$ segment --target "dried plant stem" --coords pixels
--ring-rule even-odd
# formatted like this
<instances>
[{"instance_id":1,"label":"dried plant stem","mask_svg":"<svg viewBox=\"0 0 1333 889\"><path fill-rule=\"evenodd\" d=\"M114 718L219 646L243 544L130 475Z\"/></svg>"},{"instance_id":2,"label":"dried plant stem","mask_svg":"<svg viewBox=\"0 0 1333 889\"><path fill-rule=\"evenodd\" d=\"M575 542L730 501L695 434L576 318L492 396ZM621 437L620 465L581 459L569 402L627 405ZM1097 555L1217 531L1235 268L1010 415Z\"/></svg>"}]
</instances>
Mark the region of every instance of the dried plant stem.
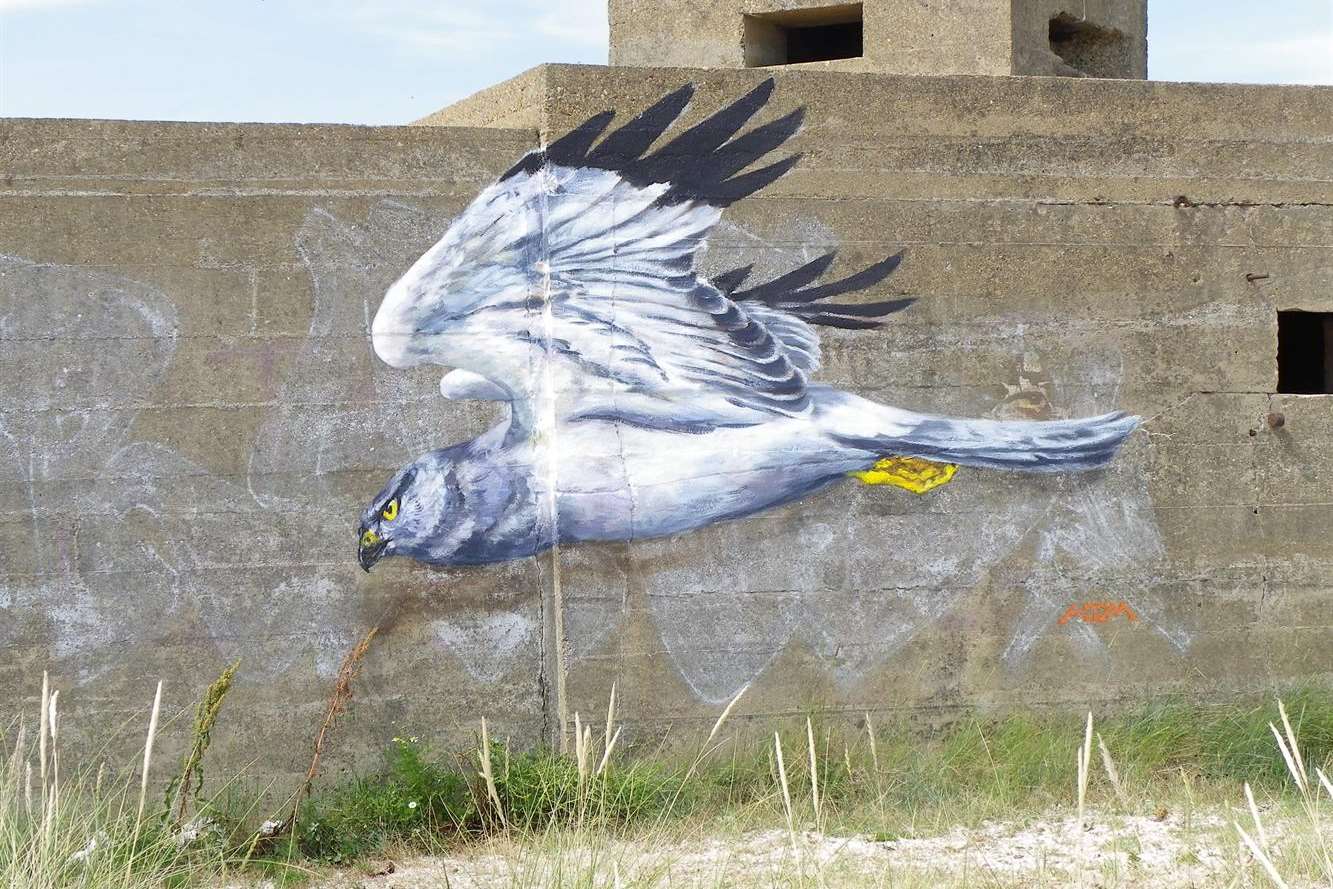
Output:
<instances>
[{"instance_id":1,"label":"dried plant stem","mask_svg":"<svg viewBox=\"0 0 1333 889\"><path fill-rule=\"evenodd\" d=\"M47 773L48 725L49 689L49 673L43 670L40 707L39 714L39 768L41 787L41 804L44 808L46 798L48 777Z\"/></svg>"},{"instance_id":2,"label":"dried plant stem","mask_svg":"<svg viewBox=\"0 0 1333 889\"><path fill-rule=\"evenodd\" d=\"M802 852L796 829L795 816L779 733L774 732L774 753L779 781L782 791L783 804L788 828L789 839L800 876L804 882L804 870Z\"/></svg>"},{"instance_id":3,"label":"dried plant stem","mask_svg":"<svg viewBox=\"0 0 1333 889\"><path fill-rule=\"evenodd\" d=\"M1257 807L1257 805L1250 785L1247 781L1244 785L1244 792L1254 825L1256 830L1259 846L1266 850L1269 846L1269 841Z\"/></svg>"},{"instance_id":4,"label":"dried plant stem","mask_svg":"<svg viewBox=\"0 0 1333 889\"><path fill-rule=\"evenodd\" d=\"M1119 772L1110 753L1109 749L1101 735L1097 732L1097 741L1104 769L1116 795L1118 802L1123 806L1127 806L1129 802L1127 794L1120 777Z\"/></svg>"},{"instance_id":5,"label":"dried plant stem","mask_svg":"<svg viewBox=\"0 0 1333 889\"><path fill-rule=\"evenodd\" d=\"M621 734L621 727L617 726L612 735L604 750L602 758L596 771L598 775L604 773L609 763L612 752Z\"/></svg>"},{"instance_id":6,"label":"dried plant stem","mask_svg":"<svg viewBox=\"0 0 1333 889\"><path fill-rule=\"evenodd\" d=\"M22 795L23 783L23 774L25 763L26 742L27 728L26 723L20 718L14 750L11 756L8 768L8 780L15 790L15 799Z\"/></svg>"},{"instance_id":7,"label":"dried plant stem","mask_svg":"<svg viewBox=\"0 0 1333 889\"><path fill-rule=\"evenodd\" d=\"M58 807L59 785L58 732L58 706L59 690L51 692L48 704L47 724L50 737L49 755L50 759L50 785L48 793L43 802L44 808L43 826L44 838L48 840L55 823Z\"/></svg>"},{"instance_id":8,"label":"dried plant stem","mask_svg":"<svg viewBox=\"0 0 1333 889\"><path fill-rule=\"evenodd\" d=\"M715 722L706 739L687 771L682 782L682 786L688 783L703 760L710 751L712 742L717 736L728 719L731 713L742 697L748 691L749 685L748 683L736 693L723 710Z\"/></svg>"},{"instance_id":9,"label":"dried plant stem","mask_svg":"<svg viewBox=\"0 0 1333 889\"><path fill-rule=\"evenodd\" d=\"M500 819L502 827L507 830L508 824L498 793L491 758L491 746L486 719L483 716L481 726L481 746L479 752L480 775L485 783L488 797Z\"/></svg>"},{"instance_id":10,"label":"dried plant stem","mask_svg":"<svg viewBox=\"0 0 1333 889\"><path fill-rule=\"evenodd\" d=\"M609 749L612 744L616 701L616 696L617 684L613 682L610 692L608 704L607 716L604 734L604 750Z\"/></svg>"},{"instance_id":11,"label":"dried plant stem","mask_svg":"<svg viewBox=\"0 0 1333 889\"><path fill-rule=\"evenodd\" d=\"M812 804L815 820L815 827L817 831L822 831L822 815L819 791L819 784L818 761L811 719L807 716L807 730Z\"/></svg>"},{"instance_id":12,"label":"dried plant stem","mask_svg":"<svg viewBox=\"0 0 1333 889\"><path fill-rule=\"evenodd\" d=\"M870 752L873 766L877 774L880 772L880 765L877 748L875 733L870 714L867 710L865 714L865 722L869 745Z\"/></svg>"},{"instance_id":13,"label":"dried plant stem","mask_svg":"<svg viewBox=\"0 0 1333 889\"><path fill-rule=\"evenodd\" d=\"M145 808L152 754L159 721L163 683L160 679L157 684L145 744L141 778L140 794L130 848L126 863L125 880L128 885L131 878L137 845Z\"/></svg>"},{"instance_id":14,"label":"dried plant stem","mask_svg":"<svg viewBox=\"0 0 1333 889\"><path fill-rule=\"evenodd\" d=\"M1084 824L1086 797L1090 776L1090 766L1093 730L1093 714L1089 711L1086 725L1084 743L1077 753L1077 764L1078 780L1077 797L1078 823Z\"/></svg>"},{"instance_id":15,"label":"dried plant stem","mask_svg":"<svg viewBox=\"0 0 1333 889\"><path fill-rule=\"evenodd\" d=\"M1243 842L1257 861L1258 860L1270 879L1278 889L1289 889L1288 885L1282 878L1273 862L1266 852L1237 822L1233 822L1234 826Z\"/></svg>"},{"instance_id":16,"label":"dried plant stem","mask_svg":"<svg viewBox=\"0 0 1333 889\"><path fill-rule=\"evenodd\" d=\"M1283 759L1305 802L1310 804L1310 790L1307 771L1300 752L1298 743L1287 714L1284 703L1279 699L1278 705L1285 736L1273 723L1269 722L1269 727L1275 738Z\"/></svg>"},{"instance_id":17,"label":"dried plant stem","mask_svg":"<svg viewBox=\"0 0 1333 889\"><path fill-rule=\"evenodd\" d=\"M339 669L333 692L330 697L325 716L315 738L311 762L304 778L294 797L291 813L273 835L279 837L295 827L301 803L310 792L317 775L327 736L339 715L345 711L352 698L352 683L359 672L360 666L379 628L375 627L367 632L345 657Z\"/></svg>"}]
</instances>

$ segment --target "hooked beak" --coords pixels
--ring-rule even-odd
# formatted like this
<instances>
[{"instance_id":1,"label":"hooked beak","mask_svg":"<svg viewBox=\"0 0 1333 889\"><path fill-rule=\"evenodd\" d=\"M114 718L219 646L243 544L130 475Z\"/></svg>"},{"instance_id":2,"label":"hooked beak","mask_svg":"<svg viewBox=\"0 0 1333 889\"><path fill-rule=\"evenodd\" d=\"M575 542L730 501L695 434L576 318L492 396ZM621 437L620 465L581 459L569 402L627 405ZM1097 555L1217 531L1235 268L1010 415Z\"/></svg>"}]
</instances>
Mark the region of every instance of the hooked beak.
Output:
<instances>
[{"instance_id":1,"label":"hooked beak","mask_svg":"<svg viewBox=\"0 0 1333 889\"><path fill-rule=\"evenodd\" d=\"M362 529L358 547L357 558L359 564L365 572L369 573L372 566L382 558L389 542L386 538L381 537L372 529Z\"/></svg>"}]
</instances>

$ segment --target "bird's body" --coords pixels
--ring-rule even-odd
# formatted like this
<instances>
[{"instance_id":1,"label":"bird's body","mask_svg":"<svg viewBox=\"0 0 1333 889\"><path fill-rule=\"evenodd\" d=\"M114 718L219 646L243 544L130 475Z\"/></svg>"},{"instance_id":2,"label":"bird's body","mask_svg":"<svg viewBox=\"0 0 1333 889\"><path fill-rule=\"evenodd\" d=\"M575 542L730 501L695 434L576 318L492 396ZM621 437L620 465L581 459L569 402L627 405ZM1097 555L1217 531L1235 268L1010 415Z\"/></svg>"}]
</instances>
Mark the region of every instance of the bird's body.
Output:
<instances>
[{"instance_id":1,"label":"bird's body","mask_svg":"<svg viewBox=\"0 0 1333 889\"><path fill-rule=\"evenodd\" d=\"M384 555L403 555L434 564L480 564L528 556L560 543L642 539L680 533L791 502L855 474L868 481L884 458L949 469L918 491L950 479L955 465L1034 472L1080 471L1104 466L1138 421L1124 414L1055 422L1009 422L944 418L908 412L810 381L821 361L816 325L865 330L912 304L909 298L845 304L832 298L880 283L899 265L896 255L841 280L820 282L834 256L829 253L762 285L742 290L749 268L706 279L695 270L696 259L725 205L785 174L795 158L739 173L789 137L800 123L799 112L733 137L769 96L771 81L651 154L644 153L683 109L690 90L675 93L593 146L610 117L602 117L526 159L483 193L387 293L370 329L376 354L395 368L427 363L455 368L440 381L444 396L507 402L509 419L473 441L426 453L397 473L361 517L359 559L366 569Z\"/></svg>"},{"instance_id":2,"label":"bird's body","mask_svg":"<svg viewBox=\"0 0 1333 889\"><path fill-rule=\"evenodd\" d=\"M945 420L897 410L830 387L812 387L813 410L800 417L779 416L755 425L722 427L691 434L608 420L561 421L539 437L515 429L508 420L474 440L424 455L407 468L418 473L414 488L437 508L428 511L418 546L407 546L398 553L436 564L483 564L534 555L554 544L643 539L681 533L792 502L867 469L885 455L925 454L934 460L956 460L969 465L1042 471L1064 471L1096 465L1135 426L1136 419L1119 415L1062 423ZM942 422L956 425L955 440L964 441L966 428L984 445L941 453L921 431ZM1070 452L1063 439L1081 437L1087 447ZM1029 437L1034 426L1046 433L1045 446ZM997 436L1008 434L1013 444L996 447Z\"/></svg>"}]
</instances>

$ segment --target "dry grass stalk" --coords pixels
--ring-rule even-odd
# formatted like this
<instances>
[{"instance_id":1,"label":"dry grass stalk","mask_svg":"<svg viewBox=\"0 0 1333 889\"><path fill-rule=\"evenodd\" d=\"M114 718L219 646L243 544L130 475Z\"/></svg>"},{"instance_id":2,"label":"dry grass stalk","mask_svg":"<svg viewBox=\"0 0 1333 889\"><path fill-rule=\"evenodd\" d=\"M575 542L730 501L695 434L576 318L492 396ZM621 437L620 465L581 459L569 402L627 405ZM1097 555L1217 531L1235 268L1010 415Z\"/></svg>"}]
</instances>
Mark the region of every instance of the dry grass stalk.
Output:
<instances>
[{"instance_id":1,"label":"dry grass stalk","mask_svg":"<svg viewBox=\"0 0 1333 889\"><path fill-rule=\"evenodd\" d=\"M784 810L794 851L798 849L795 831L795 822L789 784L786 771L781 742L779 734L774 732L774 745L775 759L783 798Z\"/></svg>"},{"instance_id":2,"label":"dry grass stalk","mask_svg":"<svg viewBox=\"0 0 1333 889\"><path fill-rule=\"evenodd\" d=\"M49 769L50 785L47 797L43 801L44 810L43 831L48 837L54 826L58 805L59 787L58 728L58 706L59 690L50 693L48 704L47 724L50 737L50 746L49 750L50 764Z\"/></svg>"},{"instance_id":3,"label":"dry grass stalk","mask_svg":"<svg viewBox=\"0 0 1333 889\"><path fill-rule=\"evenodd\" d=\"M142 768L140 794L137 810L136 822L141 822L145 807L147 790L152 759L152 752L157 730L160 713L163 682L159 680L156 687L145 744Z\"/></svg>"},{"instance_id":4,"label":"dry grass stalk","mask_svg":"<svg viewBox=\"0 0 1333 889\"><path fill-rule=\"evenodd\" d=\"M744 694L748 691L749 682L736 693L726 706L716 721L705 741L704 745L705 749L715 738Z\"/></svg>"},{"instance_id":5,"label":"dry grass stalk","mask_svg":"<svg viewBox=\"0 0 1333 889\"><path fill-rule=\"evenodd\" d=\"M1097 741L1104 769L1116 795L1117 799L1122 806L1128 805L1128 797L1122 782L1117 768L1111 756L1109 749L1101 735L1097 732Z\"/></svg>"},{"instance_id":6,"label":"dry grass stalk","mask_svg":"<svg viewBox=\"0 0 1333 889\"><path fill-rule=\"evenodd\" d=\"M880 764L877 749L877 745L874 728L868 710L865 714L865 722L869 745L870 752L873 766L877 774L880 772Z\"/></svg>"},{"instance_id":7,"label":"dry grass stalk","mask_svg":"<svg viewBox=\"0 0 1333 889\"><path fill-rule=\"evenodd\" d=\"M616 700L616 693L617 687L614 681L610 691L604 735L604 750L610 747L612 743Z\"/></svg>"},{"instance_id":8,"label":"dry grass stalk","mask_svg":"<svg viewBox=\"0 0 1333 889\"><path fill-rule=\"evenodd\" d=\"M719 733L743 695L748 691L749 683L739 689L723 710L715 722L706 739L688 768L679 788L686 787L705 757L711 752L711 744ZM668 811L673 810L676 801L682 791L678 788L672 800L671 804L667 807Z\"/></svg>"},{"instance_id":9,"label":"dry grass stalk","mask_svg":"<svg viewBox=\"0 0 1333 889\"><path fill-rule=\"evenodd\" d=\"M589 776L589 764L591 740L591 727L582 725L580 715L576 710L575 715L575 758L578 780L578 786L581 793Z\"/></svg>"},{"instance_id":10,"label":"dry grass stalk","mask_svg":"<svg viewBox=\"0 0 1333 889\"><path fill-rule=\"evenodd\" d=\"M333 692L330 697L325 717L316 735L311 761L306 775L294 798L291 813L274 835L282 835L294 827L302 800L310 793L319 768L326 739L338 716L345 711L352 698L352 683L359 672L360 667L379 628L375 627L369 630L345 657L339 669Z\"/></svg>"},{"instance_id":11,"label":"dry grass stalk","mask_svg":"<svg viewBox=\"0 0 1333 889\"><path fill-rule=\"evenodd\" d=\"M1316 774L1331 801L1333 801L1333 783L1321 769L1316 768Z\"/></svg>"},{"instance_id":12,"label":"dry grass stalk","mask_svg":"<svg viewBox=\"0 0 1333 889\"><path fill-rule=\"evenodd\" d=\"M8 765L8 781L14 787L15 799L21 796L23 788L23 776L24 768L27 764L25 760L26 742L26 722L20 719L19 727L16 734L16 743Z\"/></svg>"},{"instance_id":13,"label":"dry grass stalk","mask_svg":"<svg viewBox=\"0 0 1333 889\"><path fill-rule=\"evenodd\" d=\"M1078 777L1077 800L1078 820L1080 824L1084 824L1086 798L1090 775L1090 766L1093 730L1093 714L1088 712L1084 743L1077 753L1077 769Z\"/></svg>"},{"instance_id":14,"label":"dry grass stalk","mask_svg":"<svg viewBox=\"0 0 1333 889\"><path fill-rule=\"evenodd\" d=\"M1269 848L1269 840L1260 816L1259 811L1249 782L1245 782L1244 787L1244 792L1252 819L1255 827L1259 845L1265 850Z\"/></svg>"},{"instance_id":15,"label":"dry grass stalk","mask_svg":"<svg viewBox=\"0 0 1333 889\"><path fill-rule=\"evenodd\" d=\"M1284 704L1279 700L1278 704L1286 738L1271 721L1269 727L1276 740L1281 754L1287 767L1303 797L1308 801L1309 797L1308 777L1295 735L1287 715Z\"/></svg>"},{"instance_id":16,"label":"dry grass stalk","mask_svg":"<svg viewBox=\"0 0 1333 889\"><path fill-rule=\"evenodd\" d=\"M1265 851L1237 822L1232 822L1242 841L1254 857L1261 865L1272 882L1280 889L1289 889L1288 885L1280 875L1272 860Z\"/></svg>"},{"instance_id":17,"label":"dry grass stalk","mask_svg":"<svg viewBox=\"0 0 1333 889\"><path fill-rule=\"evenodd\" d=\"M486 719L483 717L481 723L481 744L479 753L480 776L484 781L489 799L500 819L502 827L508 830L508 823L498 793L491 761L491 746Z\"/></svg>"},{"instance_id":18,"label":"dry grass stalk","mask_svg":"<svg viewBox=\"0 0 1333 889\"><path fill-rule=\"evenodd\" d=\"M819 793L819 785L818 762L811 719L807 716L807 732L812 803L815 818L816 830L822 830L821 803Z\"/></svg>"},{"instance_id":19,"label":"dry grass stalk","mask_svg":"<svg viewBox=\"0 0 1333 889\"><path fill-rule=\"evenodd\" d=\"M145 743L141 779L140 793L130 849L130 853L127 859L125 875L127 884L132 874L136 849L146 803L147 789L152 759L152 752L157 732L160 713L163 683L160 679L157 684Z\"/></svg>"},{"instance_id":20,"label":"dry grass stalk","mask_svg":"<svg viewBox=\"0 0 1333 889\"><path fill-rule=\"evenodd\" d=\"M1283 701L1279 698L1278 703L1279 711L1286 735L1290 743L1291 753L1302 777L1308 775L1297 742L1296 736L1291 724Z\"/></svg>"},{"instance_id":21,"label":"dry grass stalk","mask_svg":"<svg viewBox=\"0 0 1333 889\"><path fill-rule=\"evenodd\" d=\"M39 713L39 768L41 783L41 802L44 807L47 793L48 774L47 769L48 730L49 684L49 673L43 670L41 697Z\"/></svg>"},{"instance_id":22,"label":"dry grass stalk","mask_svg":"<svg viewBox=\"0 0 1333 889\"><path fill-rule=\"evenodd\" d=\"M605 748L602 757L595 774L601 775L608 766L612 752L621 734L621 727L617 726Z\"/></svg>"}]
</instances>

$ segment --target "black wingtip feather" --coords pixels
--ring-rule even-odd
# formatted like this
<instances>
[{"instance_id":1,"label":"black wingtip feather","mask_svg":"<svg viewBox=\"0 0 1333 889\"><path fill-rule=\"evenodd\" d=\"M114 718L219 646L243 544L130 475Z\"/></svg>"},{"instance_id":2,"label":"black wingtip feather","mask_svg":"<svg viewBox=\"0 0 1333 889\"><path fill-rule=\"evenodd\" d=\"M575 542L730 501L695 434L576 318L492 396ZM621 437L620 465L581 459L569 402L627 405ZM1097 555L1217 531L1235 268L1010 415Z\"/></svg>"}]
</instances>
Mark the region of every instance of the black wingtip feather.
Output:
<instances>
[{"instance_id":1,"label":"black wingtip feather","mask_svg":"<svg viewBox=\"0 0 1333 889\"><path fill-rule=\"evenodd\" d=\"M660 200L664 203L696 201L724 207L760 190L787 173L800 157L796 154L747 173L740 173L786 143L799 129L805 116L802 108L741 134L745 127L768 103L776 86L771 77L745 95L677 135L655 152L647 153L680 117L696 92L693 85L687 85L667 95L597 143L614 115L609 110L593 117L541 151L530 153L504 175L503 180L521 173L534 173L548 163L571 167L589 167L614 171L636 186L667 182L671 187Z\"/></svg>"},{"instance_id":2,"label":"black wingtip feather","mask_svg":"<svg viewBox=\"0 0 1333 889\"><path fill-rule=\"evenodd\" d=\"M867 288L883 281L901 264L902 256L900 252L842 279L821 285L814 284L831 265L836 253L829 252L771 281L748 290L733 293L732 298L742 303L761 304L780 310L814 324L849 329L866 329L879 327L883 318L907 308L916 301L912 298L900 298L862 303L826 303L827 298Z\"/></svg>"},{"instance_id":3,"label":"black wingtip feather","mask_svg":"<svg viewBox=\"0 0 1333 889\"><path fill-rule=\"evenodd\" d=\"M610 134L587 155L587 162L596 167L605 168L607 164L618 164L638 160L678 118L688 105L695 92L694 84L688 84L665 96L627 123Z\"/></svg>"},{"instance_id":4,"label":"black wingtip feather","mask_svg":"<svg viewBox=\"0 0 1333 889\"><path fill-rule=\"evenodd\" d=\"M835 315L864 318L882 318L908 308L916 301L913 297L900 299L852 304L833 304L820 302L810 308L818 308L823 315Z\"/></svg>"},{"instance_id":5,"label":"black wingtip feather","mask_svg":"<svg viewBox=\"0 0 1333 889\"><path fill-rule=\"evenodd\" d=\"M731 295L742 285L753 269L753 265L751 264L712 277L710 283L723 294Z\"/></svg>"},{"instance_id":6,"label":"black wingtip feather","mask_svg":"<svg viewBox=\"0 0 1333 889\"><path fill-rule=\"evenodd\" d=\"M818 280L830 266L836 255L836 251L830 251L762 285L735 294L736 299L761 302L775 301L794 293Z\"/></svg>"}]
</instances>

